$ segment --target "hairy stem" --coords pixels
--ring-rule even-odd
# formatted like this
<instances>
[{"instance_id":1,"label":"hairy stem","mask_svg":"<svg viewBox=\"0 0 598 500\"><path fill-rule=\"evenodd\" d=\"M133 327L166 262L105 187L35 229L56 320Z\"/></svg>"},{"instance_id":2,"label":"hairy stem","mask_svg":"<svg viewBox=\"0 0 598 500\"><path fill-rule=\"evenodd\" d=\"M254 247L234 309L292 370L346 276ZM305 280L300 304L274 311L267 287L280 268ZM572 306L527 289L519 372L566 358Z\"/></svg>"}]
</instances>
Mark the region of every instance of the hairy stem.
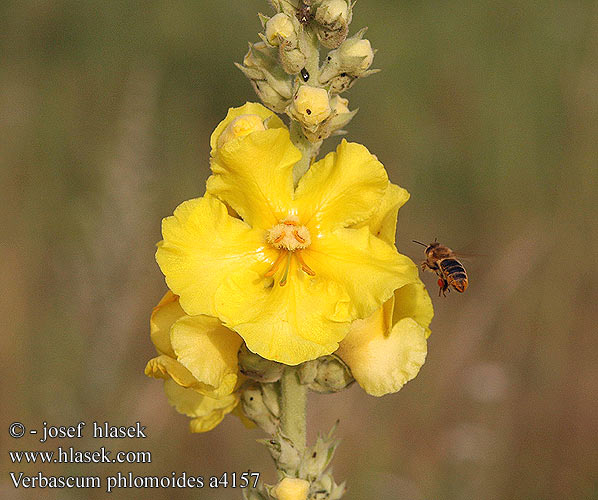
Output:
<instances>
[{"instance_id":1,"label":"hairy stem","mask_svg":"<svg viewBox=\"0 0 598 500\"><path fill-rule=\"evenodd\" d=\"M280 424L282 432L291 440L301 455L306 447L306 417L307 395L307 386L301 384L297 372L299 368L292 366L287 366L284 371L280 382L281 390L281 417Z\"/></svg>"},{"instance_id":2,"label":"hairy stem","mask_svg":"<svg viewBox=\"0 0 598 500\"><path fill-rule=\"evenodd\" d=\"M296 120L291 120L290 129L290 134L291 140L301 153L302 157L295 165L293 171L293 177L294 183L296 186L300 178L306 173L319 150L322 142L312 143L307 139L301 129L301 125Z\"/></svg>"}]
</instances>

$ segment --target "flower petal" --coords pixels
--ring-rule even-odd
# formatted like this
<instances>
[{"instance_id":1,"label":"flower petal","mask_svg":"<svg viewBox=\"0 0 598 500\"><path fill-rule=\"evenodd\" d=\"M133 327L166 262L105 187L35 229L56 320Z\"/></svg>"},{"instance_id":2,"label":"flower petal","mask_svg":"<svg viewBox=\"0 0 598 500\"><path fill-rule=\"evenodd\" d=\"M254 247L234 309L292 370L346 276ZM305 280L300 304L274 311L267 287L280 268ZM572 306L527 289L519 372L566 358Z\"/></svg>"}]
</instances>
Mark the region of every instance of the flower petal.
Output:
<instances>
[{"instance_id":1,"label":"flower petal","mask_svg":"<svg viewBox=\"0 0 598 500\"><path fill-rule=\"evenodd\" d=\"M170 329L173 323L185 314L178 301L178 297L169 290L162 298L156 307L152 311L150 322L150 333L152 341L159 354L165 354L171 357L175 357L170 341Z\"/></svg>"},{"instance_id":2,"label":"flower petal","mask_svg":"<svg viewBox=\"0 0 598 500\"><path fill-rule=\"evenodd\" d=\"M392 317L391 324L397 324L401 319L409 317L413 319L426 330L426 339L430 334L429 326L434 315L432 302L426 289L422 282L418 280L417 282L406 285L396 290L394 294L394 308L392 312Z\"/></svg>"},{"instance_id":3,"label":"flower petal","mask_svg":"<svg viewBox=\"0 0 598 500\"><path fill-rule=\"evenodd\" d=\"M394 247L371 234L368 227L357 229L339 229L326 234L312 242L311 246L304 251L306 264L320 277L339 283L349 293L354 311L354 318L364 318L370 315L392 296L395 289L418 280L418 269L409 258L398 253Z\"/></svg>"},{"instance_id":4,"label":"flower petal","mask_svg":"<svg viewBox=\"0 0 598 500\"><path fill-rule=\"evenodd\" d=\"M252 229L242 221L230 216L225 205L214 197L206 196L184 202L175 210L174 215L163 220L162 229L164 239L156 253L156 258L170 289L179 296L181 306L188 315L205 314L215 316L214 297L216 290L229 274L239 273L254 267L265 273L275 257L275 252L265 244L264 231Z\"/></svg>"},{"instance_id":5,"label":"flower petal","mask_svg":"<svg viewBox=\"0 0 598 500\"><path fill-rule=\"evenodd\" d=\"M218 315L229 328L233 329L242 336L250 350L267 359L290 365L295 365L333 352L348 330L352 318L349 313L349 296L334 282L311 279L293 265L290 271L286 285L281 287L277 281L270 288L266 288L262 277L256 274L252 277L248 274L233 276L219 289L216 298Z\"/></svg>"},{"instance_id":6,"label":"flower petal","mask_svg":"<svg viewBox=\"0 0 598 500\"><path fill-rule=\"evenodd\" d=\"M211 161L213 175L207 180L207 192L218 197L229 205L251 226L268 229L287 216L293 195L293 187L292 170L294 165L301 157L301 152L291 144L288 130L280 128L254 132L242 138L230 141L217 150Z\"/></svg>"},{"instance_id":7,"label":"flower petal","mask_svg":"<svg viewBox=\"0 0 598 500\"><path fill-rule=\"evenodd\" d=\"M425 361L427 350L425 329L411 318L404 318L394 325L389 335L385 334L386 328L381 308L370 317L364 320L358 320L354 322L348 335L341 343L337 353L350 368L354 377L361 387L369 394L375 396L381 396L399 391L405 383L414 378Z\"/></svg>"},{"instance_id":8,"label":"flower petal","mask_svg":"<svg viewBox=\"0 0 598 500\"><path fill-rule=\"evenodd\" d=\"M367 225L373 234L391 245L394 245L397 219L399 210L408 200L410 196L406 190L394 184L389 183L382 199L373 214L369 219L358 224L352 227L359 228Z\"/></svg>"},{"instance_id":9,"label":"flower petal","mask_svg":"<svg viewBox=\"0 0 598 500\"><path fill-rule=\"evenodd\" d=\"M146 365L145 369L145 373L148 377L159 378L167 380L171 379L177 384L183 387L196 389L198 385L198 382L188 369L186 368L173 358L166 355L160 355L160 356L150 359Z\"/></svg>"},{"instance_id":10,"label":"flower petal","mask_svg":"<svg viewBox=\"0 0 598 500\"><path fill-rule=\"evenodd\" d=\"M184 316L175 323L171 330L171 342L178 361L183 366L197 379L198 383L195 389L205 395L217 398L227 395L233 392L237 383L238 367L237 353L243 341L238 335L227 328L216 318L205 316Z\"/></svg>"},{"instance_id":11,"label":"flower petal","mask_svg":"<svg viewBox=\"0 0 598 500\"><path fill-rule=\"evenodd\" d=\"M220 399L216 399L204 396L190 389L186 389L178 385L171 380L167 380L164 385L164 389L170 404L174 407L178 412L193 418L190 424L191 432L206 432L213 429L221 422L225 415L231 412L237 405L240 397L236 394L232 394Z\"/></svg>"},{"instance_id":12,"label":"flower petal","mask_svg":"<svg viewBox=\"0 0 598 500\"><path fill-rule=\"evenodd\" d=\"M259 115L264 121L267 120L266 124L267 128L285 128L283 121L273 112L260 104L248 102L242 106L235 108L230 108L224 120L220 122L212 134L210 140L210 145L212 150L216 149L219 137L229 124L238 117L242 115Z\"/></svg>"},{"instance_id":13,"label":"flower petal","mask_svg":"<svg viewBox=\"0 0 598 500\"><path fill-rule=\"evenodd\" d=\"M388 185L388 178L383 166L364 146L343 140L335 152L329 153L326 157L312 165L297 186L295 197L302 223L309 226L330 229L358 223L367 219L379 204Z\"/></svg>"}]
</instances>

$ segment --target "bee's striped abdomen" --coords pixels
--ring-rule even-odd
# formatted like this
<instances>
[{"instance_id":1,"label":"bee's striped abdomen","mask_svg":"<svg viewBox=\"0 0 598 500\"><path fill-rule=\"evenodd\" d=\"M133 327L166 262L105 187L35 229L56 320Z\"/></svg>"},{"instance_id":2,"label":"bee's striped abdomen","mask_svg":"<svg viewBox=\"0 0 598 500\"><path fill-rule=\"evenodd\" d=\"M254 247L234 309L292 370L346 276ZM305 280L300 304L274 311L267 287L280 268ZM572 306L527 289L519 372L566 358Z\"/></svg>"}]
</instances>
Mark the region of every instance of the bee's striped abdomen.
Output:
<instances>
[{"instance_id":1,"label":"bee's striped abdomen","mask_svg":"<svg viewBox=\"0 0 598 500\"><path fill-rule=\"evenodd\" d=\"M458 260L451 258L447 258L438 263L446 280L450 286L459 292L464 292L468 285L468 281L467 274L464 267Z\"/></svg>"}]
</instances>

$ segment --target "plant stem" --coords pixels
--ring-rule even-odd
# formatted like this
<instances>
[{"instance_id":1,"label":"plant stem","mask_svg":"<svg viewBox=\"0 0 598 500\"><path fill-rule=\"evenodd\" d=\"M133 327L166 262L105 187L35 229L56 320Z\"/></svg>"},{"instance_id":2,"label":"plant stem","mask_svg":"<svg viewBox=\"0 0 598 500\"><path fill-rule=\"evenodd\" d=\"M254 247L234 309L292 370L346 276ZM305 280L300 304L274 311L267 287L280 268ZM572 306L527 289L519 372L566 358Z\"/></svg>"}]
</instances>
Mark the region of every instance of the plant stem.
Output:
<instances>
[{"instance_id":1,"label":"plant stem","mask_svg":"<svg viewBox=\"0 0 598 500\"><path fill-rule=\"evenodd\" d=\"M306 417L307 395L307 387L300 382L297 371L299 367L287 366L284 371L280 382L281 390L281 418L280 423L282 432L291 440L301 455L306 449Z\"/></svg>"},{"instance_id":2,"label":"plant stem","mask_svg":"<svg viewBox=\"0 0 598 500\"><path fill-rule=\"evenodd\" d=\"M307 139L301 129L301 125L296 120L291 120L290 127L290 137L293 144L298 148L302 155L302 157L295 165L293 171L293 177L294 183L296 186L300 178L306 173L319 150L322 142L312 143Z\"/></svg>"}]
</instances>

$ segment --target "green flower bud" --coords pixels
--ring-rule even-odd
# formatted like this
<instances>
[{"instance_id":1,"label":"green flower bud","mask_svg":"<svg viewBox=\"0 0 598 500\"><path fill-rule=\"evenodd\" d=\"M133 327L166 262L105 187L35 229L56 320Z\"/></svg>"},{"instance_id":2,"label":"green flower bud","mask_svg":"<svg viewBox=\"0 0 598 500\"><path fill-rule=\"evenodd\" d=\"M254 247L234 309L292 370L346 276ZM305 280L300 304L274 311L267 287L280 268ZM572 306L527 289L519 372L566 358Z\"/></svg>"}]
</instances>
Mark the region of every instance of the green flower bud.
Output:
<instances>
[{"instance_id":1,"label":"green flower bud","mask_svg":"<svg viewBox=\"0 0 598 500\"><path fill-rule=\"evenodd\" d=\"M278 12L283 12L290 16L295 16L299 9L300 0L269 0L269 2L274 9Z\"/></svg>"},{"instance_id":2,"label":"green flower bud","mask_svg":"<svg viewBox=\"0 0 598 500\"><path fill-rule=\"evenodd\" d=\"M290 476L296 476L301 464L301 455L290 440L277 429L274 438L268 439L258 440L267 447L279 470Z\"/></svg>"},{"instance_id":3,"label":"green flower bud","mask_svg":"<svg viewBox=\"0 0 598 500\"><path fill-rule=\"evenodd\" d=\"M259 382L268 383L276 382L280 379L284 367L283 365L266 359L250 351L245 344L242 344L238 354L239 366L241 373L250 378Z\"/></svg>"},{"instance_id":4,"label":"green flower bud","mask_svg":"<svg viewBox=\"0 0 598 500\"><path fill-rule=\"evenodd\" d=\"M317 35L322 45L328 48L338 48L346 38L348 33L348 27L352 17L352 8L350 0L324 0L318 7L315 14L315 20L317 24Z\"/></svg>"},{"instance_id":5,"label":"green flower bud","mask_svg":"<svg viewBox=\"0 0 598 500\"><path fill-rule=\"evenodd\" d=\"M322 357L318 359L317 372L316 376L313 382L309 384L309 388L314 391L321 393L328 393L337 392L345 388L354 381L349 369L341 359L335 356L331 355Z\"/></svg>"},{"instance_id":6,"label":"green flower bud","mask_svg":"<svg viewBox=\"0 0 598 500\"><path fill-rule=\"evenodd\" d=\"M317 481L312 484L312 489L314 492L310 500L340 500L346 492L346 483L344 482L339 485L334 482L331 472L328 471L321 476Z\"/></svg>"},{"instance_id":7,"label":"green flower bud","mask_svg":"<svg viewBox=\"0 0 598 500\"><path fill-rule=\"evenodd\" d=\"M265 35L268 42L269 43L274 46L278 46L282 40L292 41L296 46L296 39L297 37L294 25L290 17L286 14L282 13L278 13L267 21L265 25Z\"/></svg>"},{"instance_id":8,"label":"green flower bud","mask_svg":"<svg viewBox=\"0 0 598 500\"><path fill-rule=\"evenodd\" d=\"M254 44L250 44L248 53L244 56L243 65L235 64L245 75L251 82L253 87L257 94L266 106L276 112L283 112L290 102L292 94L292 80L279 66L277 54L277 49L269 47L265 42L259 42Z\"/></svg>"},{"instance_id":9,"label":"green flower bud","mask_svg":"<svg viewBox=\"0 0 598 500\"><path fill-rule=\"evenodd\" d=\"M368 70L372 63L375 51L371 47L369 40L362 39L365 29L363 29L353 37L344 41L339 48L330 52L321 68L319 79L321 84L327 84L333 94L339 93L350 88L353 84L356 78L368 76L376 71Z\"/></svg>"},{"instance_id":10,"label":"green flower bud","mask_svg":"<svg viewBox=\"0 0 598 500\"><path fill-rule=\"evenodd\" d=\"M319 435L314 445L305 451L304 457L299 470L299 476L303 477L313 482L317 480L326 470L330 463L339 444L339 440L334 437L334 433L338 424L338 420L329 433L325 436Z\"/></svg>"},{"instance_id":11,"label":"green flower bud","mask_svg":"<svg viewBox=\"0 0 598 500\"><path fill-rule=\"evenodd\" d=\"M262 385L254 383L244 387L241 393L241 404L243 412L247 417L262 429L269 434L275 434L279 422L280 410L278 406L278 394L271 394L275 390L272 384L264 384Z\"/></svg>"}]
</instances>

